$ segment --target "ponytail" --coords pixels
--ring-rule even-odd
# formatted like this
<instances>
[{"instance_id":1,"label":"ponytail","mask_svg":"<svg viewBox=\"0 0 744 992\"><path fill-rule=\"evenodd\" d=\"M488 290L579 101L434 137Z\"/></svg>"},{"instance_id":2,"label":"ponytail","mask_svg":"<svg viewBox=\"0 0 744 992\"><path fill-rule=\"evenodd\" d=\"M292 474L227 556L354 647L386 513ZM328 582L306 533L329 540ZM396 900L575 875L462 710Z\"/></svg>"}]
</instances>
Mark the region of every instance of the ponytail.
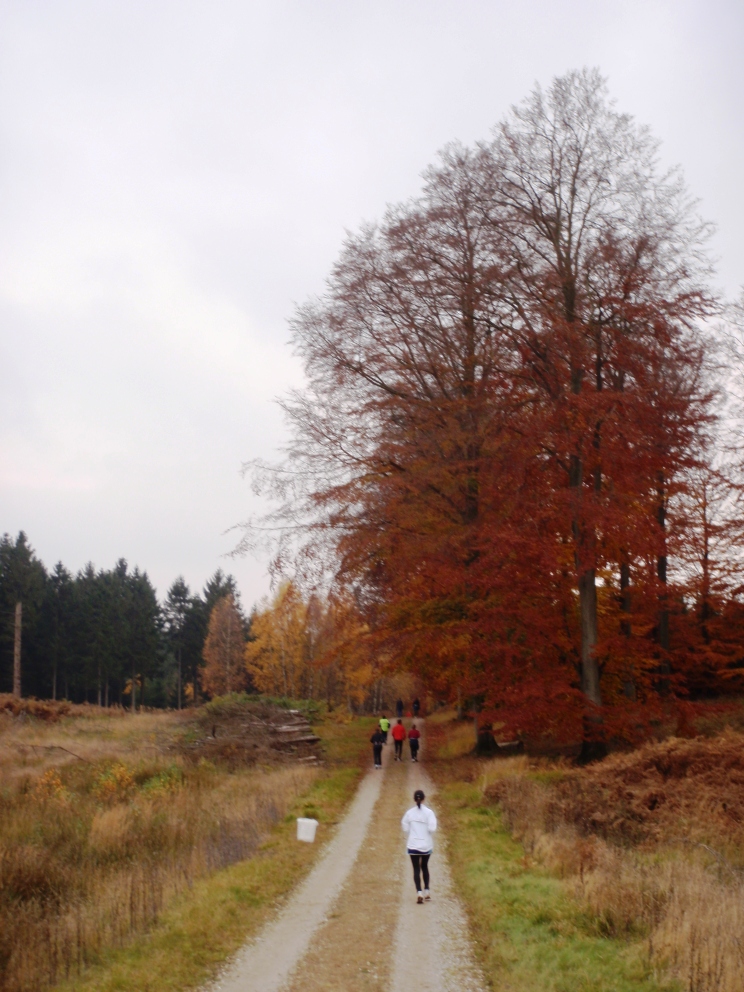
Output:
<instances>
[{"instance_id":1,"label":"ponytail","mask_svg":"<svg viewBox=\"0 0 744 992\"><path fill-rule=\"evenodd\" d=\"M425 799L425 795L423 791L419 789L415 791L413 799L416 803L420 810L422 801Z\"/></svg>"}]
</instances>

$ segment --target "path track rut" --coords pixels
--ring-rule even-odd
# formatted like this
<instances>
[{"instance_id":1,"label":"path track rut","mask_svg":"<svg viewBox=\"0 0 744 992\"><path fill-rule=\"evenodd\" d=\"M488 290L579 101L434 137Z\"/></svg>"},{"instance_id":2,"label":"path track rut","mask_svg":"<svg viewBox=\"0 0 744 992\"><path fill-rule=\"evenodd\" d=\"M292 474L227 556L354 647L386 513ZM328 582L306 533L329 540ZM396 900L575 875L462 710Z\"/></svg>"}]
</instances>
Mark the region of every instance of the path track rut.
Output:
<instances>
[{"instance_id":1,"label":"path track rut","mask_svg":"<svg viewBox=\"0 0 744 992\"><path fill-rule=\"evenodd\" d=\"M290 902L270 925L242 949L222 978L211 987L211 992L378 992L390 989L416 988L417 992L484 992L487 986L473 958L464 911L454 892L446 856L446 841L439 830L431 863L432 902L418 906L400 820L416 788L422 787L430 800L436 790L420 763L392 762L392 742L385 749L382 772L370 771L365 777L348 812L315 868L290 898Z\"/></svg>"}]
</instances>

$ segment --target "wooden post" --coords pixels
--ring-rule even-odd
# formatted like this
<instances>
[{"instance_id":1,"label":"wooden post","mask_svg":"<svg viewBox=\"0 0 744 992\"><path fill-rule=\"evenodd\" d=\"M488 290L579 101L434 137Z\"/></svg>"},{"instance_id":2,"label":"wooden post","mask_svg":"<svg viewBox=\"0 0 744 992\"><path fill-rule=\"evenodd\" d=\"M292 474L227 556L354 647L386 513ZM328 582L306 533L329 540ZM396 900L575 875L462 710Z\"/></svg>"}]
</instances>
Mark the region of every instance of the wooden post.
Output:
<instances>
[{"instance_id":1,"label":"wooden post","mask_svg":"<svg viewBox=\"0 0 744 992\"><path fill-rule=\"evenodd\" d=\"M13 695L19 699L21 696L21 640L22 618L22 602L17 602L15 608L14 650L13 673Z\"/></svg>"}]
</instances>

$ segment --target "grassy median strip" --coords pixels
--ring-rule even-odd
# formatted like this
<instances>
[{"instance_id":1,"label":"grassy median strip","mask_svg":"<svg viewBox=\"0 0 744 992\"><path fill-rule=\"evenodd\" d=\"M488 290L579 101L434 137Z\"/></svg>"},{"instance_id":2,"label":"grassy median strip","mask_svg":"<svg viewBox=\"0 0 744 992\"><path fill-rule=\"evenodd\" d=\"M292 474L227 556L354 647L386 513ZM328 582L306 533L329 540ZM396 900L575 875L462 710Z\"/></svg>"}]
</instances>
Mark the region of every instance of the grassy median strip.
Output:
<instances>
[{"instance_id":1,"label":"grassy median strip","mask_svg":"<svg viewBox=\"0 0 744 992\"><path fill-rule=\"evenodd\" d=\"M353 795L362 771L361 760L369 734L369 720L362 719L347 723L324 722L316 731L323 737L330 764L308 791L298 798L282 822L275 827L254 856L196 882L190 890L174 898L151 930L122 948L106 951L79 977L55 987L76 992L171 992L198 988L215 976L222 964L275 913L278 906L309 871ZM319 819L317 840L313 846L296 842L295 818L304 814Z\"/></svg>"},{"instance_id":2,"label":"grassy median strip","mask_svg":"<svg viewBox=\"0 0 744 992\"><path fill-rule=\"evenodd\" d=\"M652 976L645 951L645 942L602 937L596 930L596 921L580 907L563 882L526 859L523 847L503 828L498 808L482 798L479 788L466 782L453 782L443 785L437 799L450 840L449 849L454 877L469 914L483 966L493 988L521 992L670 992L679 988L677 984L659 984Z\"/></svg>"}]
</instances>

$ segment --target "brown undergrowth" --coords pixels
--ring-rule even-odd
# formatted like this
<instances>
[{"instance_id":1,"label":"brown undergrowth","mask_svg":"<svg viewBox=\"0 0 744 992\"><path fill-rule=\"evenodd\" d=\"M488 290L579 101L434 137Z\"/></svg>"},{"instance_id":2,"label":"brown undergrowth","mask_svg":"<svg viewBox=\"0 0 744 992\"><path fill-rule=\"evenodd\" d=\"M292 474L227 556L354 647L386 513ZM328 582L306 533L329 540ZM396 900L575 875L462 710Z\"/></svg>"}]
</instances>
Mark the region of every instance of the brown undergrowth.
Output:
<instances>
[{"instance_id":1,"label":"brown undergrowth","mask_svg":"<svg viewBox=\"0 0 744 992\"><path fill-rule=\"evenodd\" d=\"M483 794L500 805L505 824L533 858L564 878L595 919L598 930L611 936L644 937L648 942L649 958L659 973L677 979L688 992L741 992L744 980L744 735L730 731L712 739L670 740L645 746L632 753L612 756L600 764L583 769L532 761L525 757L491 761L479 769Z\"/></svg>"},{"instance_id":2,"label":"brown undergrowth","mask_svg":"<svg viewBox=\"0 0 744 992\"><path fill-rule=\"evenodd\" d=\"M0 693L0 717L5 716L17 717L22 721L31 719L48 723L58 723L68 717L98 719L121 715L126 711L120 706L103 707L88 703L78 704L63 700L41 700L33 698L19 698L11 694ZM162 711L140 708L141 713L162 713Z\"/></svg>"},{"instance_id":3,"label":"brown undergrowth","mask_svg":"<svg viewBox=\"0 0 744 992\"><path fill-rule=\"evenodd\" d=\"M31 992L78 973L103 949L121 944L153 923L172 896L203 876L249 856L300 793L309 788L319 771L278 756L276 764L240 765L184 756L182 743L200 732L190 714L65 713L39 717L25 709L12 718L7 712L0 717L0 988L5 992Z\"/></svg>"}]
</instances>

